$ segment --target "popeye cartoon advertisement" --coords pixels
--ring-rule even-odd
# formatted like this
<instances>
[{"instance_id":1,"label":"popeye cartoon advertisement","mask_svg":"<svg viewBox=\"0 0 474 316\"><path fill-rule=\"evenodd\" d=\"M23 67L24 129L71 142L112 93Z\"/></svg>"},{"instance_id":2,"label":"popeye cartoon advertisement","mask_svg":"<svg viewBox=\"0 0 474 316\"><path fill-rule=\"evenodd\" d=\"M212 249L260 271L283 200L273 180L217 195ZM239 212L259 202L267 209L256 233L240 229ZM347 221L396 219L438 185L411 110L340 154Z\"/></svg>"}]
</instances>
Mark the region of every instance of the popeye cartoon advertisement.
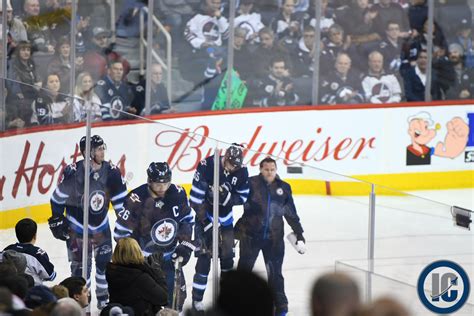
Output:
<instances>
[{"instance_id":1,"label":"popeye cartoon advertisement","mask_svg":"<svg viewBox=\"0 0 474 316\"><path fill-rule=\"evenodd\" d=\"M406 165L431 165L431 156L435 156L454 159L462 153L466 147L469 133L469 126L461 117L454 117L446 123L446 128L444 142L440 141L433 147L431 143L438 133L445 132L439 123L435 124L429 113L422 111L408 118L408 133L411 139L411 143L406 150Z\"/></svg>"}]
</instances>

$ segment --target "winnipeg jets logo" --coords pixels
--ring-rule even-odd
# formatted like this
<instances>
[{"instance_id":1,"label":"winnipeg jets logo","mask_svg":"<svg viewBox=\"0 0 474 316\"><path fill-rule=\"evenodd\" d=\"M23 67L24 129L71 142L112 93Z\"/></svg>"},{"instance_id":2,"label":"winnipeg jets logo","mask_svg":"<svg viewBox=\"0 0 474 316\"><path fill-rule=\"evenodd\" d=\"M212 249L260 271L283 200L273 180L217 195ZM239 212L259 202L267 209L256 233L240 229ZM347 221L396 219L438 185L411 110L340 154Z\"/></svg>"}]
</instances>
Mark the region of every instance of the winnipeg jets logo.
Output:
<instances>
[{"instance_id":1,"label":"winnipeg jets logo","mask_svg":"<svg viewBox=\"0 0 474 316\"><path fill-rule=\"evenodd\" d=\"M98 180L100 176L99 173L95 172L93 175L93 178L96 182Z\"/></svg>"},{"instance_id":2,"label":"winnipeg jets logo","mask_svg":"<svg viewBox=\"0 0 474 316\"><path fill-rule=\"evenodd\" d=\"M129 198L130 198L131 201L135 203L139 203L141 202L140 198L136 193L132 193Z\"/></svg>"},{"instance_id":3,"label":"winnipeg jets logo","mask_svg":"<svg viewBox=\"0 0 474 316\"><path fill-rule=\"evenodd\" d=\"M111 100L110 105L110 109L111 107L110 113L111 117L115 119L119 118L119 117L121 113L124 109L124 106L122 100L120 99L121 98L116 96Z\"/></svg>"},{"instance_id":4,"label":"winnipeg jets logo","mask_svg":"<svg viewBox=\"0 0 474 316\"><path fill-rule=\"evenodd\" d=\"M163 206L164 204L161 200L155 203L155 207L160 208L160 210Z\"/></svg>"},{"instance_id":5,"label":"winnipeg jets logo","mask_svg":"<svg viewBox=\"0 0 474 316\"><path fill-rule=\"evenodd\" d=\"M95 191L91 193L90 198L90 204L91 210L93 213L97 213L102 211L104 207L105 203L105 193L102 191Z\"/></svg>"},{"instance_id":6,"label":"winnipeg jets logo","mask_svg":"<svg viewBox=\"0 0 474 316\"><path fill-rule=\"evenodd\" d=\"M229 171L225 170L223 171L225 172L223 172L226 177L230 175Z\"/></svg>"},{"instance_id":7,"label":"winnipeg jets logo","mask_svg":"<svg viewBox=\"0 0 474 316\"><path fill-rule=\"evenodd\" d=\"M284 194L282 193L284 193L282 188L278 188L276 191L277 195L281 195L280 196Z\"/></svg>"},{"instance_id":8,"label":"winnipeg jets logo","mask_svg":"<svg viewBox=\"0 0 474 316\"><path fill-rule=\"evenodd\" d=\"M161 220L154 224L150 232L153 242L157 245L163 247L170 245L175 239L177 234L177 222L170 218L166 218Z\"/></svg>"}]
</instances>

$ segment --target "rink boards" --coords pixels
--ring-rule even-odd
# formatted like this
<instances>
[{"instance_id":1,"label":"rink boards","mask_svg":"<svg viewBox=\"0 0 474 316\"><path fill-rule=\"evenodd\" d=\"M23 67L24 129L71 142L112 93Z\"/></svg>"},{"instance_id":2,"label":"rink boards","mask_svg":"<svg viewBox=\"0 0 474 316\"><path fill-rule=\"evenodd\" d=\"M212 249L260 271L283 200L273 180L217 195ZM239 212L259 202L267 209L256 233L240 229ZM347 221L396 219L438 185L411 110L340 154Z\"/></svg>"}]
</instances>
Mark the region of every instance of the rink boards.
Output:
<instances>
[{"instance_id":1,"label":"rink boards","mask_svg":"<svg viewBox=\"0 0 474 316\"><path fill-rule=\"evenodd\" d=\"M366 106L340 107L302 107L242 112L215 112L185 115L172 115L156 118L155 122L137 120L103 123L93 126L92 134L100 134L107 144L106 158L118 165L130 189L145 182L145 169L151 161L168 161L173 169L173 181L189 189L195 167L200 160L213 152L215 148L224 149L232 142L242 143L246 148L245 161L251 175L258 174L258 162L269 154L279 157L279 175L290 183L295 194L350 195L367 195L371 190L370 182L404 191L427 189L473 188L474 136L474 110L471 104L416 106L405 106L383 107ZM49 199L59 179L65 165L80 159L77 142L86 133L83 125L63 126L57 125L53 131L42 127L22 133L7 132L1 135L0 141L2 152L0 179L0 228L10 227L20 218L28 216L43 222L49 215ZM429 165L409 165L407 159L407 147L412 143L408 131L409 120L415 116L427 117L437 135L426 145L434 148L439 141L445 143L448 122L459 117L469 129L467 144L454 159L432 156ZM397 195L396 191L379 189L379 194Z\"/></svg>"}]
</instances>

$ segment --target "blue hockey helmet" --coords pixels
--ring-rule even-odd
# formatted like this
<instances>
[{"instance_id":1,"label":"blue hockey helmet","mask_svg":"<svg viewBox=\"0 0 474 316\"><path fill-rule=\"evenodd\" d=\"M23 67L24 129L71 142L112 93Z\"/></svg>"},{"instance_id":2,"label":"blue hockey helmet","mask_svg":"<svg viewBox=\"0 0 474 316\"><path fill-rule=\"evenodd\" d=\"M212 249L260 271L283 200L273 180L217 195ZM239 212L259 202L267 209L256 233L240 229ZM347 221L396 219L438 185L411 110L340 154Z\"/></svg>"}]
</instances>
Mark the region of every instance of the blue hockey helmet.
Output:
<instances>
[{"instance_id":1,"label":"blue hockey helmet","mask_svg":"<svg viewBox=\"0 0 474 316\"><path fill-rule=\"evenodd\" d=\"M227 161L233 166L236 168L241 168L241 167L243 163L243 153L242 146L236 143L234 143L226 150L225 155L225 161Z\"/></svg>"},{"instance_id":2,"label":"blue hockey helmet","mask_svg":"<svg viewBox=\"0 0 474 316\"><path fill-rule=\"evenodd\" d=\"M94 149L103 145L105 146L104 140L98 135L92 135L90 141L91 149L91 153L93 150ZM81 153L84 155L84 153L86 149L86 136L84 136L80 139L80 143L79 145Z\"/></svg>"},{"instance_id":3,"label":"blue hockey helmet","mask_svg":"<svg viewBox=\"0 0 474 316\"><path fill-rule=\"evenodd\" d=\"M171 182L172 173L167 162L152 162L147 169L148 181L151 182L166 183Z\"/></svg>"}]
</instances>

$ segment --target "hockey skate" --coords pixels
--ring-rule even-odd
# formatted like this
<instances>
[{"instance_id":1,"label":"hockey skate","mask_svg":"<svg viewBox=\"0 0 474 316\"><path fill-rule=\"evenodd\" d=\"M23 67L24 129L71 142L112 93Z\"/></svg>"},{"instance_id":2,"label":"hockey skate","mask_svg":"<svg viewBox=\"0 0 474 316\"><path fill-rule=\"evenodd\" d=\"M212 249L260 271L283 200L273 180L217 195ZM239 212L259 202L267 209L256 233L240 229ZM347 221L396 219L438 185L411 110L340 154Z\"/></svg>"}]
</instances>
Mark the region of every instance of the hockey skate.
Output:
<instances>
[{"instance_id":1,"label":"hockey skate","mask_svg":"<svg viewBox=\"0 0 474 316\"><path fill-rule=\"evenodd\" d=\"M196 315L204 315L204 305L202 301L192 301L192 310L195 314Z\"/></svg>"}]
</instances>

